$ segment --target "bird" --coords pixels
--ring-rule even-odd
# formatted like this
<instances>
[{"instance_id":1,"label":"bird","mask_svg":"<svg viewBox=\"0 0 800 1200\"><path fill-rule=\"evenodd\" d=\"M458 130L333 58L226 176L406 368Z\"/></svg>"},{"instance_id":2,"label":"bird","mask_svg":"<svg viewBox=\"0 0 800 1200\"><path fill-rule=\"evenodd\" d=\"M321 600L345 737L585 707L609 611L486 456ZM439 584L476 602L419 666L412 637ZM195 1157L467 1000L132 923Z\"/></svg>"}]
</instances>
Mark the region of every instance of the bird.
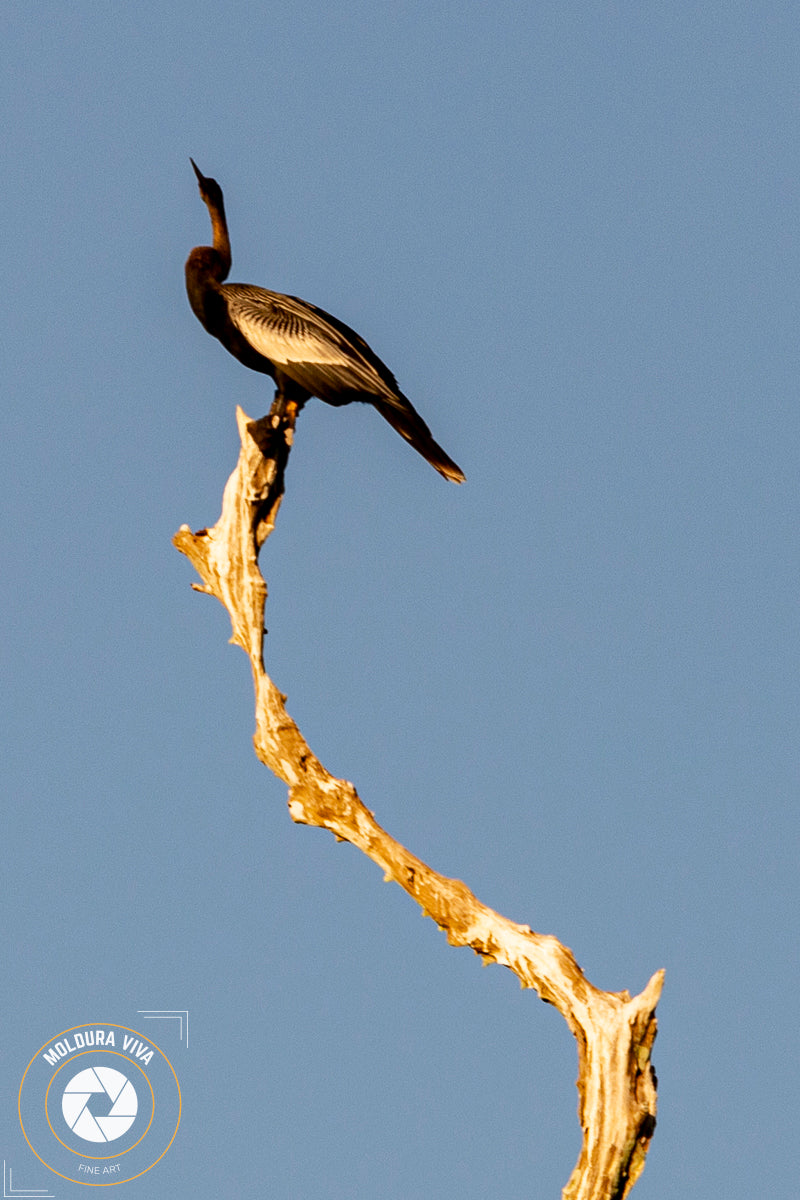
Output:
<instances>
[{"instance_id":1,"label":"bird","mask_svg":"<svg viewBox=\"0 0 800 1200\"><path fill-rule=\"evenodd\" d=\"M213 178L205 177L190 158L212 225L213 246L195 246L186 261L186 287L191 308L205 329L247 368L273 377L278 393L301 407L312 395L335 407L357 401L369 403L445 478L460 484L466 475L435 441L428 426L399 388L394 375L357 333L341 321L320 308L297 297L246 284L225 282L231 269L231 249L221 186Z\"/></svg>"}]
</instances>

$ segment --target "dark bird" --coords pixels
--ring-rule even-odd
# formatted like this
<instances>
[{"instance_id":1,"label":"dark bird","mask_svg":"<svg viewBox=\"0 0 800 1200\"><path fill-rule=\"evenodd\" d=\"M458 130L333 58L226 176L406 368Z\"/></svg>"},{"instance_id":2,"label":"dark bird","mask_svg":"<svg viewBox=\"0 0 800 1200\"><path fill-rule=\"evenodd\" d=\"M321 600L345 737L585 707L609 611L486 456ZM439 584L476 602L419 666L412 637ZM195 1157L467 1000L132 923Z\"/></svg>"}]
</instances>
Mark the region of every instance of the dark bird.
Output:
<instances>
[{"instance_id":1,"label":"dark bird","mask_svg":"<svg viewBox=\"0 0 800 1200\"><path fill-rule=\"evenodd\" d=\"M214 245L193 248L186 263L186 286L191 307L205 329L245 366L274 378L279 393L301 406L312 395L335 407L358 401L370 403L442 476L460 484L466 478L461 470L434 440L428 427L401 391L392 373L357 333L325 311L301 299L245 284L225 283L231 267L231 252L222 191L216 180L204 177L191 159L201 194L210 214Z\"/></svg>"}]
</instances>

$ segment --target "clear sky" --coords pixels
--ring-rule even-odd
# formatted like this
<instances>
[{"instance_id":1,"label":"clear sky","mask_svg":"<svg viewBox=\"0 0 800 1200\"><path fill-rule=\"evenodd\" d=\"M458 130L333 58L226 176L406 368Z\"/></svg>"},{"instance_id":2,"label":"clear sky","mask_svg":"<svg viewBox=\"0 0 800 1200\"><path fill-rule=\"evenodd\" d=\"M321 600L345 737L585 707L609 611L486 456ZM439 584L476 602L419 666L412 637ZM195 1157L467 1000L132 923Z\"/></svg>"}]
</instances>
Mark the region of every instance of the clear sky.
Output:
<instances>
[{"instance_id":1,"label":"clear sky","mask_svg":"<svg viewBox=\"0 0 800 1200\"><path fill-rule=\"evenodd\" d=\"M578 1155L575 1047L561 1018L507 973L457 949L356 850L288 820L285 789L254 760L250 671L219 604L191 591L192 568L169 544L179 524L212 524L237 453L234 405L259 417L271 401L269 381L243 369L198 325L184 297L183 260L209 231L188 156L225 188L236 279L299 295L334 313L368 338L469 480L461 489L442 481L371 409L310 403L301 416L278 528L261 557L270 592L266 664L319 758L353 782L383 825L435 868L464 879L485 903L569 945L594 984L639 992L656 968L667 968L654 1059L660 1082L658 1127L637 1198L798 1196L798 942L800 310L800 12L792 3L493 2L28 3L4 0L0 12L3 165L2 642L3 939L0 1150L19 1186L86 1195L42 1168L24 1143L15 1112L20 1073L42 1041L72 1024L102 1019L141 1028L140 1009L188 1009L192 1041L148 1028L180 1073L185 1109L177 1140L158 1168L121 1190L133 1198L241 1195L320 1200L557 1196Z\"/></svg>"}]
</instances>

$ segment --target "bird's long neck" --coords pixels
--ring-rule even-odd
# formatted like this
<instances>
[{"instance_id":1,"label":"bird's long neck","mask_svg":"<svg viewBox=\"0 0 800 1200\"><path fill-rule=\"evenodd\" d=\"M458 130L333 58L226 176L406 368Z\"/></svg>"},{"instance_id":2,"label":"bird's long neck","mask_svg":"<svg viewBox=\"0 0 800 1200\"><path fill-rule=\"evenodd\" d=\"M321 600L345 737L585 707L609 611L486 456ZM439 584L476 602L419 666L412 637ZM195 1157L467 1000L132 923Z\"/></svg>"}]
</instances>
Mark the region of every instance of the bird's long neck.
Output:
<instances>
[{"instance_id":1,"label":"bird's long neck","mask_svg":"<svg viewBox=\"0 0 800 1200\"><path fill-rule=\"evenodd\" d=\"M220 198L219 204L207 200L207 204L212 226L213 242L213 247L218 257L218 268L214 272L214 276L219 283L226 279L230 271L231 265L231 248L223 202Z\"/></svg>"}]
</instances>

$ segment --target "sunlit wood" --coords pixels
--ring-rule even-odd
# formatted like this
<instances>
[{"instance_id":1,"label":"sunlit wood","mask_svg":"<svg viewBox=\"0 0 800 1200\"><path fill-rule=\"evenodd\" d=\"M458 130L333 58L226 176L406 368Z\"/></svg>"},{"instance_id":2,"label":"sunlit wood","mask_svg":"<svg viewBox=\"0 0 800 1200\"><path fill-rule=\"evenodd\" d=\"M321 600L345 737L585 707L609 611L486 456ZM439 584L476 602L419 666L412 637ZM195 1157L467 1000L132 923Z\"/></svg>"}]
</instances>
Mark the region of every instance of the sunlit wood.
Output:
<instances>
[{"instance_id":1,"label":"sunlit wood","mask_svg":"<svg viewBox=\"0 0 800 1200\"><path fill-rule=\"evenodd\" d=\"M640 996L598 990L585 978L571 951L552 936L538 934L484 906L463 882L445 877L422 862L378 825L350 782L332 776L318 760L287 710L284 697L264 670L264 607L267 591L258 563L258 551L274 526L283 493L284 473L299 407L279 395L269 416L255 423L237 409L241 449L238 463L225 488L221 515L215 527L194 533L184 525L174 537L175 546L190 559L204 583L197 589L217 597L230 613L234 641L249 655L256 697L255 751L261 761L289 786L289 812L296 822L323 827L361 849L381 868L386 879L395 881L441 926L453 946L469 946L486 962L504 965L562 1014L577 1042L579 1113L584 1138L578 1162L563 1192L564 1200L617 1200L627 1195L642 1170L655 1125L656 1080L650 1059L656 1032L655 1010L663 982L663 971L656 972Z\"/></svg>"}]
</instances>

